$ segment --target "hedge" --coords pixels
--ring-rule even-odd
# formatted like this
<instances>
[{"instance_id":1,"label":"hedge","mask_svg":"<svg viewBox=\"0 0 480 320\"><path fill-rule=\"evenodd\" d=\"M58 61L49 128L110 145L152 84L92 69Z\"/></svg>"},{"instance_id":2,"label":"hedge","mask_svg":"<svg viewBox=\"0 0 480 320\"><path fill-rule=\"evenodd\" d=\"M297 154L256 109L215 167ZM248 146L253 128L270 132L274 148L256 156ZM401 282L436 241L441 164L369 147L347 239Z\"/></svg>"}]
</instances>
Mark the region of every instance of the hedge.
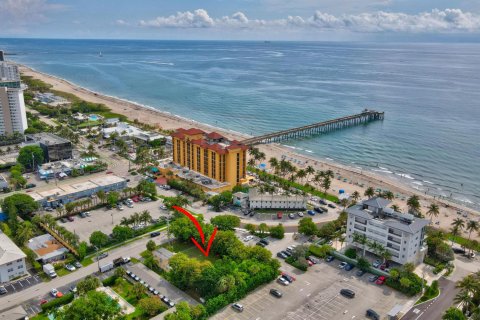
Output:
<instances>
[{"instance_id":1,"label":"hedge","mask_svg":"<svg viewBox=\"0 0 480 320\"><path fill-rule=\"evenodd\" d=\"M74 297L74 293L68 293L59 298L56 298L42 305L41 306L43 312L47 312L51 310L60 306L65 305L73 301Z\"/></svg>"},{"instance_id":2,"label":"hedge","mask_svg":"<svg viewBox=\"0 0 480 320\"><path fill-rule=\"evenodd\" d=\"M109 277L104 279L102 282L103 285L106 286L110 286L114 285L116 280L117 280L118 277L114 275L113 275Z\"/></svg>"},{"instance_id":3,"label":"hedge","mask_svg":"<svg viewBox=\"0 0 480 320\"><path fill-rule=\"evenodd\" d=\"M285 259L285 262L295 267L300 270L305 271L307 271L308 267L304 265L302 265L297 259L296 261L293 257L289 257Z\"/></svg>"}]
</instances>

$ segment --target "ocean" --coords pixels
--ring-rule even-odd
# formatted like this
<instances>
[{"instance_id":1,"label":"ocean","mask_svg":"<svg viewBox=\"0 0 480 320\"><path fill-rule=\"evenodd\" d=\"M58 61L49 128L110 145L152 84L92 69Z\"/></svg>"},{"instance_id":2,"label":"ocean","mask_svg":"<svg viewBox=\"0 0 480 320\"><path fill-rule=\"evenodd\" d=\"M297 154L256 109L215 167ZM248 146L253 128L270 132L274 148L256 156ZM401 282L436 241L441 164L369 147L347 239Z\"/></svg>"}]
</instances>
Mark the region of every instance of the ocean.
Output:
<instances>
[{"instance_id":1,"label":"ocean","mask_svg":"<svg viewBox=\"0 0 480 320\"><path fill-rule=\"evenodd\" d=\"M385 175L427 193L442 196L471 207L480 208L480 62L480 44L438 43L255 42L223 41L165 41L0 39L0 48L11 54L7 58L65 79L92 90L132 101L177 115L224 128L254 135L312 123L361 112L365 108L385 111L385 120L298 141L289 141L285 143L300 153Z\"/></svg>"}]
</instances>

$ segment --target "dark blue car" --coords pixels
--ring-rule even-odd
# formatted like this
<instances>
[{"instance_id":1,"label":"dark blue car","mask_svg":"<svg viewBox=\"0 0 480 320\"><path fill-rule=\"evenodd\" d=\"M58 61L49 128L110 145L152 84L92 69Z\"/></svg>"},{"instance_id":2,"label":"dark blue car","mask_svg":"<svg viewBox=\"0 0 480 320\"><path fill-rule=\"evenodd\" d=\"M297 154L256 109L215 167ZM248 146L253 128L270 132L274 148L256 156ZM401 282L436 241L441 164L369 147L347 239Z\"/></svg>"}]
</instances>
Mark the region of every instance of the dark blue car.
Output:
<instances>
[{"instance_id":1,"label":"dark blue car","mask_svg":"<svg viewBox=\"0 0 480 320\"><path fill-rule=\"evenodd\" d=\"M309 210L306 212L310 215L314 216L315 215L315 211L311 210Z\"/></svg>"}]
</instances>

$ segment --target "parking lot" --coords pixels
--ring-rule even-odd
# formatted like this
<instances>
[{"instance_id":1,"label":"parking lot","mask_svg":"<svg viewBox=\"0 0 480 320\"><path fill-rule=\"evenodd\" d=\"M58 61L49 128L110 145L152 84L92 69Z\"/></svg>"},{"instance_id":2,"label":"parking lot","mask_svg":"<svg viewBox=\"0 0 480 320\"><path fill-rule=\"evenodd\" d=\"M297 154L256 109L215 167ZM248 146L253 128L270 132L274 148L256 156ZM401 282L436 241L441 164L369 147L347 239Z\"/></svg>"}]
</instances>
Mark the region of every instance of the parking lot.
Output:
<instances>
[{"instance_id":1,"label":"parking lot","mask_svg":"<svg viewBox=\"0 0 480 320\"><path fill-rule=\"evenodd\" d=\"M158 291L162 295L167 297L174 302L177 303L181 301L186 301L190 304L196 305L198 303L184 292L180 290L142 264L136 264L128 267L126 269L131 271L141 279Z\"/></svg>"},{"instance_id":2,"label":"parking lot","mask_svg":"<svg viewBox=\"0 0 480 320\"><path fill-rule=\"evenodd\" d=\"M12 282L11 282L5 285L3 285L8 292L7 294L18 292L23 290L27 288L42 282L42 280L38 275L34 275Z\"/></svg>"},{"instance_id":3,"label":"parking lot","mask_svg":"<svg viewBox=\"0 0 480 320\"><path fill-rule=\"evenodd\" d=\"M111 233L114 227L120 223L123 217L129 217L136 212L141 212L148 209L153 219L157 219L168 214L167 210L161 210L160 207L163 201L159 200L160 201L142 202L134 203L132 208L125 206L123 210L113 209L107 210L106 208L102 208L90 211L91 217L81 218L78 215L74 217L74 222L58 223L70 231L75 233L80 236L80 241L88 241L92 232L98 230L103 232L107 235Z\"/></svg>"}]
</instances>

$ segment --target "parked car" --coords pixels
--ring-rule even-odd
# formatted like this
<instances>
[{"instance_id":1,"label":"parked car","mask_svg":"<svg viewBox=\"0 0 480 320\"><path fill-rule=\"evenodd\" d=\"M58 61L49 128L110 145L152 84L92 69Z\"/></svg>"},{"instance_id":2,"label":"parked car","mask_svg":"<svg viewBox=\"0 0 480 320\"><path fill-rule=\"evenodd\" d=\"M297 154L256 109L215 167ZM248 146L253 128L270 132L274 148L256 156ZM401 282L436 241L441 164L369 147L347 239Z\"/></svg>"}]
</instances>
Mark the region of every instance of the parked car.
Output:
<instances>
[{"instance_id":1,"label":"parked car","mask_svg":"<svg viewBox=\"0 0 480 320\"><path fill-rule=\"evenodd\" d=\"M252 210L249 215L251 217L253 217L256 213L256 212Z\"/></svg>"},{"instance_id":2,"label":"parked car","mask_svg":"<svg viewBox=\"0 0 480 320\"><path fill-rule=\"evenodd\" d=\"M349 264L346 262L341 262L338 267L341 269L343 269Z\"/></svg>"},{"instance_id":3,"label":"parked car","mask_svg":"<svg viewBox=\"0 0 480 320\"><path fill-rule=\"evenodd\" d=\"M300 217L304 217L304 213L302 212L297 212L297 215Z\"/></svg>"},{"instance_id":4,"label":"parked car","mask_svg":"<svg viewBox=\"0 0 480 320\"><path fill-rule=\"evenodd\" d=\"M386 277L384 276L379 276L377 280L376 279L376 284L379 285L383 285L386 280Z\"/></svg>"},{"instance_id":5,"label":"parked car","mask_svg":"<svg viewBox=\"0 0 480 320\"><path fill-rule=\"evenodd\" d=\"M160 232L157 231L155 232L150 233L150 237L156 237L160 235Z\"/></svg>"},{"instance_id":6,"label":"parked car","mask_svg":"<svg viewBox=\"0 0 480 320\"><path fill-rule=\"evenodd\" d=\"M61 218L60 220L62 223L66 223L69 221L65 218Z\"/></svg>"},{"instance_id":7,"label":"parked car","mask_svg":"<svg viewBox=\"0 0 480 320\"><path fill-rule=\"evenodd\" d=\"M235 310L239 312L243 312L244 308L243 305L242 305L238 303L233 303L231 307Z\"/></svg>"},{"instance_id":8,"label":"parked car","mask_svg":"<svg viewBox=\"0 0 480 320\"><path fill-rule=\"evenodd\" d=\"M288 256L282 251L281 251L277 253L277 257L284 259L286 259Z\"/></svg>"},{"instance_id":9,"label":"parked car","mask_svg":"<svg viewBox=\"0 0 480 320\"><path fill-rule=\"evenodd\" d=\"M287 286L291 283L285 279L286 278L281 277L277 279L277 282L285 286Z\"/></svg>"},{"instance_id":10,"label":"parked car","mask_svg":"<svg viewBox=\"0 0 480 320\"><path fill-rule=\"evenodd\" d=\"M323 211L323 212L327 213L325 212L328 212L328 209L325 207L320 207Z\"/></svg>"},{"instance_id":11,"label":"parked car","mask_svg":"<svg viewBox=\"0 0 480 320\"><path fill-rule=\"evenodd\" d=\"M63 295L63 293L59 291L55 288L51 289L50 293L53 297L58 298L62 297Z\"/></svg>"},{"instance_id":12,"label":"parked car","mask_svg":"<svg viewBox=\"0 0 480 320\"><path fill-rule=\"evenodd\" d=\"M85 213L83 212L82 212L79 214L80 218L86 218L87 217Z\"/></svg>"},{"instance_id":13,"label":"parked car","mask_svg":"<svg viewBox=\"0 0 480 320\"><path fill-rule=\"evenodd\" d=\"M373 320L380 320L380 315L379 317L378 313L371 309L367 309L366 313L366 317Z\"/></svg>"},{"instance_id":14,"label":"parked car","mask_svg":"<svg viewBox=\"0 0 480 320\"><path fill-rule=\"evenodd\" d=\"M8 292L4 286L0 286L0 295L4 295L4 294L8 293Z\"/></svg>"},{"instance_id":15,"label":"parked car","mask_svg":"<svg viewBox=\"0 0 480 320\"><path fill-rule=\"evenodd\" d=\"M77 287L75 286L71 286L69 290L71 292L75 294L76 292L77 294Z\"/></svg>"},{"instance_id":16,"label":"parked car","mask_svg":"<svg viewBox=\"0 0 480 320\"><path fill-rule=\"evenodd\" d=\"M314 207L314 211L320 213L320 214L324 212L323 211L320 207Z\"/></svg>"},{"instance_id":17,"label":"parked car","mask_svg":"<svg viewBox=\"0 0 480 320\"><path fill-rule=\"evenodd\" d=\"M378 259L374 261L372 265L374 268L377 268L382 264L380 260L379 261Z\"/></svg>"},{"instance_id":18,"label":"parked car","mask_svg":"<svg viewBox=\"0 0 480 320\"><path fill-rule=\"evenodd\" d=\"M277 212L277 219L282 219L283 217L283 213L281 212Z\"/></svg>"},{"instance_id":19,"label":"parked car","mask_svg":"<svg viewBox=\"0 0 480 320\"><path fill-rule=\"evenodd\" d=\"M291 257L292 255L292 253L287 251L282 251L287 257Z\"/></svg>"},{"instance_id":20,"label":"parked car","mask_svg":"<svg viewBox=\"0 0 480 320\"><path fill-rule=\"evenodd\" d=\"M357 276L359 277L363 276L366 272L363 270L358 270L356 273Z\"/></svg>"},{"instance_id":21,"label":"parked car","mask_svg":"<svg viewBox=\"0 0 480 320\"><path fill-rule=\"evenodd\" d=\"M453 248L453 252L459 254L465 254L466 252L464 249L460 248Z\"/></svg>"},{"instance_id":22,"label":"parked car","mask_svg":"<svg viewBox=\"0 0 480 320\"><path fill-rule=\"evenodd\" d=\"M290 275L285 272L281 272L281 277L282 277L288 281L291 282L295 281L296 279L295 277Z\"/></svg>"},{"instance_id":23,"label":"parked car","mask_svg":"<svg viewBox=\"0 0 480 320\"><path fill-rule=\"evenodd\" d=\"M281 298L283 295L279 290L275 289L270 289L270 294L278 298Z\"/></svg>"},{"instance_id":24,"label":"parked car","mask_svg":"<svg viewBox=\"0 0 480 320\"><path fill-rule=\"evenodd\" d=\"M108 253L106 252L103 253L98 256L98 260L104 259L104 258L108 257Z\"/></svg>"},{"instance_id":25,"label":"parked car","mask_svg":"<svg viewBox=\"0 0 480 320\"><path fill-rule=\"evenodd\" d=\"M375 282L378 278L378 276L374 275L372 275L368 277L369 282Z\"/></svg>"},{"instance_id":26,"label":"parked car","mask_svg":"<svg viewBox=\"0 0 480 320\"><path fill-rule=\"evenodd\" d=\"M44 210L48 212L53 212L53 208L51 207L45 207Z\"/></svg>"},{"instance_id":27,"label":"parked car","mask_svg":"<svg viewBox=\"0 0 480 320\"><path fill-rule=\"evenodd\" d=\"M72 272L76 270L76 269L73 265L69 264L66 264L65 267L67 270Z\"/></svg>"},{"instance_id":28,"label":"parked car","mask_svg":"<svg viewBox=\"0 0 480 320\"><path fill-rule=\"evenodd\" d=\"M290 219L295 219L295 214L293 213L289 213L288 216Z\"/></svg>"},{"instance_id":29,"label":"parked car","mask_svg":"<svg viewBox=\"0 0 480 320\"><path fill-rule=\"evenodd\" d=\"M309 210L306 212L310 215L314 216L315 215L315 211L311 210Z\"/></svg>"},{"instance_id":30,"label":"parked car","mask_svg":"<svg viewBox=\"0 0 480 320\"><path fill-rule=\"evenodd\" d=\"M91 215L91 213L87 211L86 213L85 211L85 215L88 217L92 216Z\"/></svg>"},{"instance_id":31,"label":"parked car","mask_svg":"<svg viewBox=\"0 0 480 320\"><path fill-rule=\"evenodd\" d=\"M313 262L307 259L306 261L309 267L313 266L315 264Z\"/></svg>"},{"instance_id":32,"label":"parked car","mask_svg":"<svg viewBox=\"0 0 480 320\"><path fill-rule=\"evenodd\" d=\"M317 257L313 256L309 256L308 259L309 260L313 263L315 264L319 264L320 262L320 261Z\"/></svg>"},{"instance_id":33,"label":"parked car","mask_svg":"<svg viewBox=\"0 0 480 320\"><path fill-rule=\"evenodd\" d=\"M155 290L153 287L149 286L148 289L152 294Z\"/></svg>"},{"instance_id":34,"label":"parked car","mask_svg":"<svg viewBox=\"0 0 480 320\"><path fill-rule=\"evenodd\" d=\"M43 299L41 300L40 301L40 305L42 305L48 303L48 300L44 299Z\"/></svg>"},{"instance_id":35,"label":"parked car","mask_svg":"<svg viewBox=\"0 0 480 320\"><path fill-rule=\"evenodd\" d=\"M265 243L259 241L259 242L256 243L256 245L263 247L267 246L266 245Z\"/></svg>"},{"instance_id":36,"label":"parked car","mask_svg":"<svg viewBox=\"0 0 480 320\"><path fill-rule=\"evenodd\" d=\"M250 214L250 211L246 210L244 212L243 210L243 215L246 216Z\"/></svg>"},{"instance_id":37,"label":"parked car","mask_svg":"<svg viewBox=\"0 0 480 320\"><path fill-rule=\"evenodd\" d=\"M340 292L340 294L346 297L350 298L354 298L355 296L355 292L349 289L341 289Z\"/></svg>"},{"instance_id":38,"label":"parked car","mask_svg":"<svg viewBox=\"0 0 480 320\"><path fill-rule=\"evenodd\" d=\"M261 242L265 244L265 245L269 245L269 241L266 239L262 239L258 242Z\"/></svg>"},{"instance_id":39,"label":"parked car","mask_svg":"<svg viewBox=\"0 0 480 320\"><path fill-rule=\"evenodd\" d=\"M334 260L335 258L332 256L327 256L325 259L326 262L330 262Z\"/></svg>"},{"instance_id":40,"label":"parked car","mask_svg":"<svg viewBox=\"0 0 480 320\"><path fill-rule=\"evenodd\" d=\"M124 209L124 208L121 204L117 204L117 206L116 206L118 210L123 211Z\"/></svg>"},{"instance_id":41,"label":"parked car","mask_svg":"<svg viewBox=\"0 0 480 320\"><path fill-rule=\"evenodd\" d=\"M355 266L351 264L347 264L344 268L345 271L349 271L353 269L354 267Z\"/></svg>"},{"instance_id":42,"label":"parked car","mask_svg":"<svg viewBox=\"0 0 480 320\"><path fill-rule=\"evenodd\" d=\"M327 206L331 208L335 208L337 207L333 204L329 203Z\"/></svg>"},{"instance_id":43,"label":"parked car","mask_svg":"<svg viewBox=\"0 0 480 320\"><path fill-rule=\"evenodd\" d=\"M160 296L160 299L166 304L167 304L168 307L171 308L175 306L175 303L165 296Z\"/></svg>"},{"instance_id":44,"label":"parked car","mask_svg":"<svg viewBox=\"0 0 480 320\"><path fill-rule=\"evenodd\" d=\"M245 242L251 241L254 237L251 235L249 235L243 238L244 243Z\"/></svg>"},{"instance_id":45,"label":"parked car","mask_svg":"<svg viewBox=\"0 0 480 320\"><path fill-rule=\"evenodd\" d=\"M71 216L68 216L67 219L68 221L73 222L74 220L75 219Z\"/></svg>"},{"instance_id":46,"label":"parked car","mask_svg":"<svg viewBox=\"0 0 480 320\"><path fill-rule=\"evenodd\" d=\"M323 205L327 205L327 202L325 200L321 199L320 198L319 203Z\"/></svg>"}]
</instances>

